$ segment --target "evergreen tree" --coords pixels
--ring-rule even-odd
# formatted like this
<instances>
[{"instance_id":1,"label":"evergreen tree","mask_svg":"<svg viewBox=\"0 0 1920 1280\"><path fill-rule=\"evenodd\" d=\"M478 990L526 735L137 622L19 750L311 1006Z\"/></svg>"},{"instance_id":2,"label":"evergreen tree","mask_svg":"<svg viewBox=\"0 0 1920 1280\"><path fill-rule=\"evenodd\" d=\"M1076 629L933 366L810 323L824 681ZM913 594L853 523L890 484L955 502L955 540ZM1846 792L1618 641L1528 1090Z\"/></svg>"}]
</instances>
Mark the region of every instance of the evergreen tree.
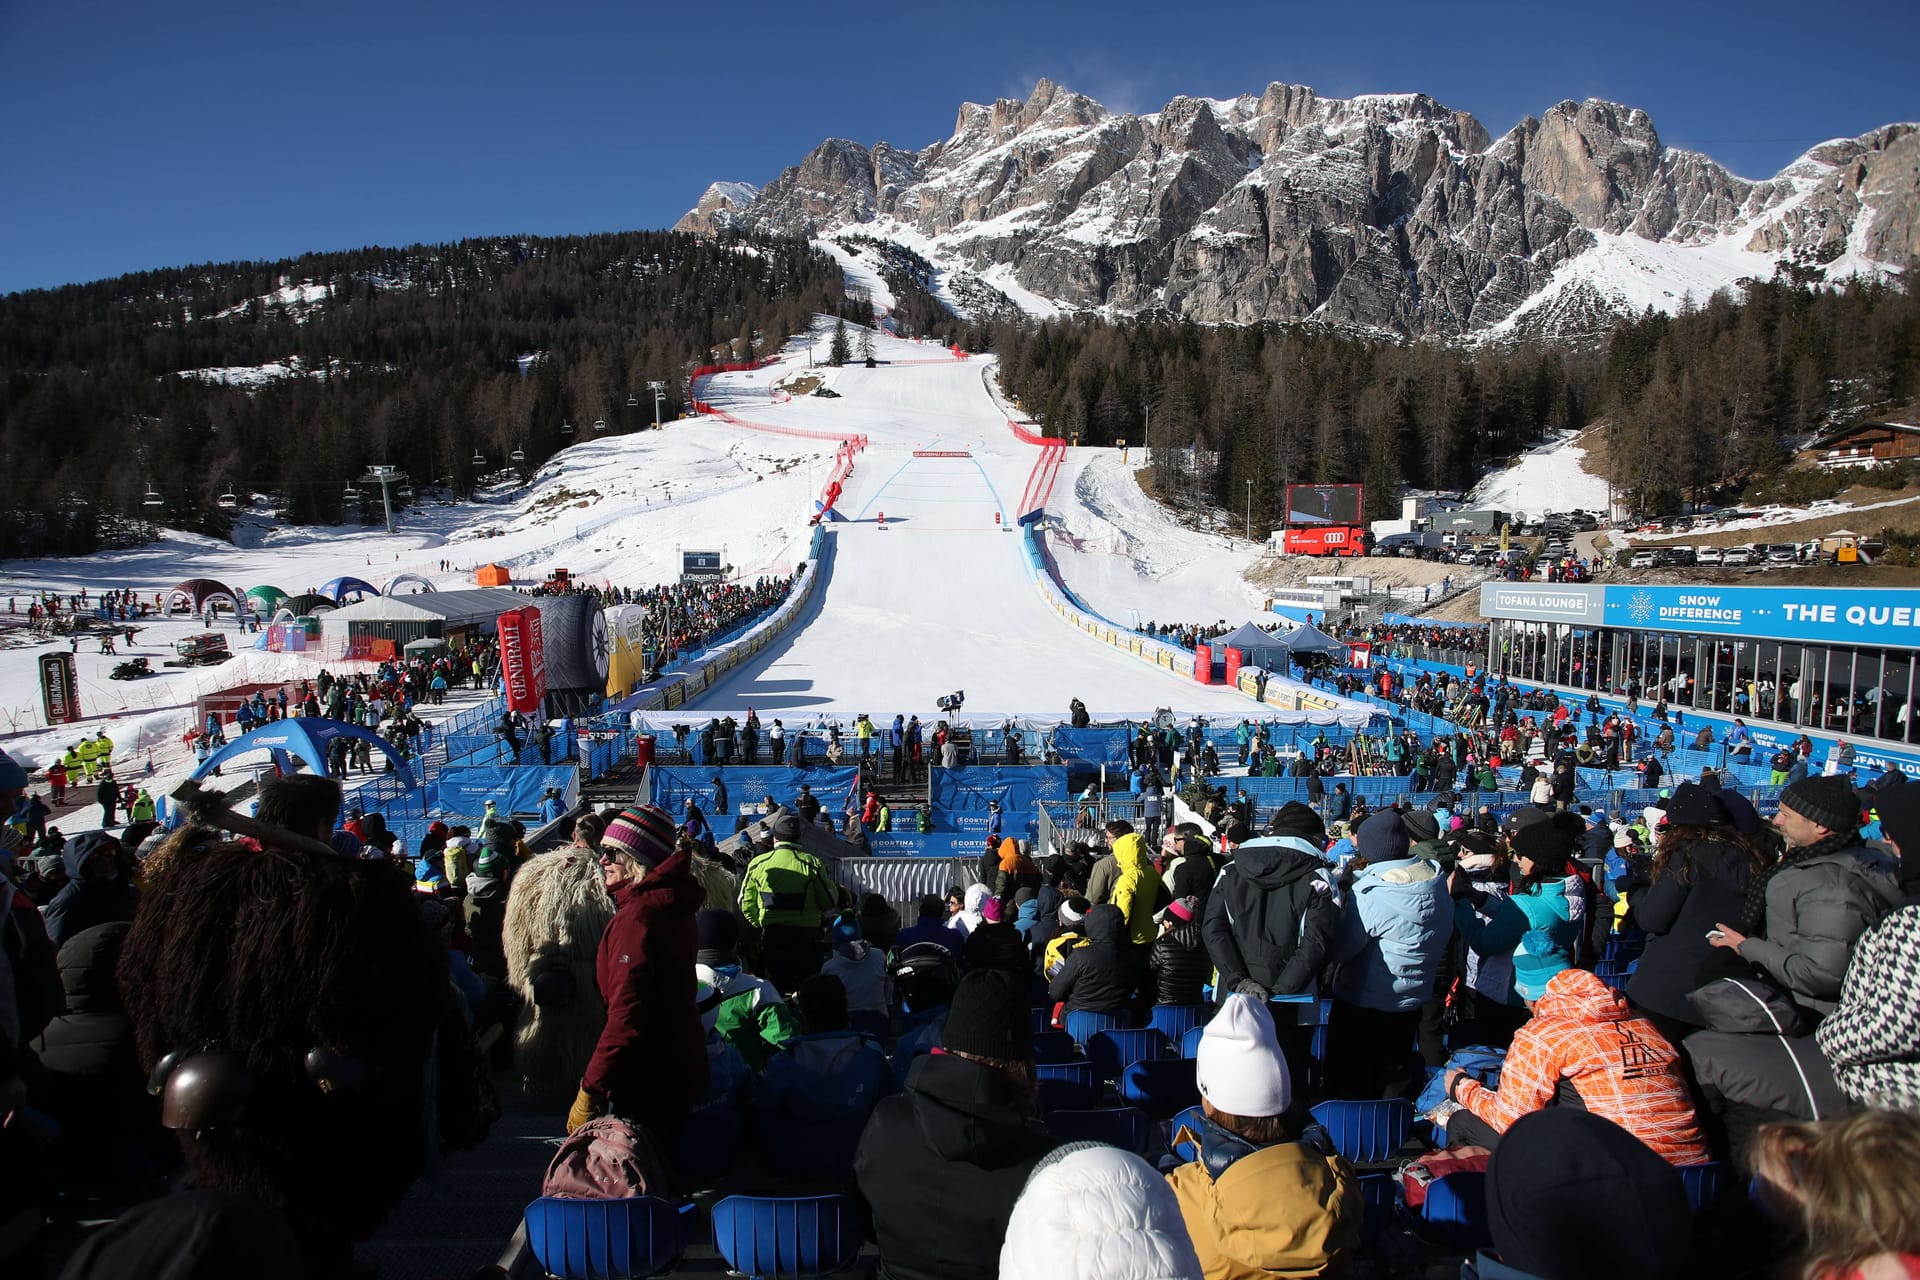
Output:
<instances>
[{"instance_id":1,"label":"evergreen tree","mask_svg":"<svg viewBox=\"0 0 1920 1280\"><path fill-rule=\"evenodd\" d=\"M850 346L844 319L837 319L828 357L828 363L836 367L843 366L850 357Z\"/></svg>"}]
</instances>

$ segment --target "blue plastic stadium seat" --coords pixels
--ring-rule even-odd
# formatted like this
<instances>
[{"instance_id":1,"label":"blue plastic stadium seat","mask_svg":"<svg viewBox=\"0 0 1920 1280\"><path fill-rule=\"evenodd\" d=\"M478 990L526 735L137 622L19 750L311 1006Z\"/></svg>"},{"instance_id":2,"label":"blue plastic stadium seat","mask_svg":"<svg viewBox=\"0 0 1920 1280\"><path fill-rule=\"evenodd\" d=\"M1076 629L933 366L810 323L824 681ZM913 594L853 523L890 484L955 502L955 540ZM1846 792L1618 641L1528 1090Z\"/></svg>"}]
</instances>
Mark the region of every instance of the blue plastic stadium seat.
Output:
<instances>
[{"instance_id":1,"label":"blue plastic stadium seat","mask_svg":"<svg viewBox=\"0 0 1920 1280\"><path fill-rule=\"evenodd\" d=\"M1204 1026L1191 1028L1182 1035L1180 1042L1180 1049L1181 1057L1187 1059L1197 1059L1198 1048L1205 1030Z\"/></svg>"},{"instance_id":2,"label":"blue plastic stadium seat","mask_svg":"<svg viewBox=\"0 0 1920 1280\"><path fill-rule=\"evenodd\" d=\"M1068 1032L1048 1030L1036 1034L1034 1038L1034 1050L1036 1062L1044 1064L1070 1063L1079 1057L1079 1047Z\"/></svg>"},{"instance_id":3,"label":"blue plastic stadium seat","mask_svg":"<svg viewBox=\"0 0 1920 1280\"><path fill-rule=\"evenodd\" d=\"M1102 1094L1099 1086L1071 1079L1041 1077L1036 1082L1038 1097L1043 1112L1050 1114L1059 1111L1081 1111L1098 1109L1102 1103Z\"/></svg>"},{"instance_id":4,"label":"blue plastic stadium seat","mask_svg":"<svg viewBox=\"0 0 1920 1280\"><path fill-rule=\"evenodd\" d=\"M1173 1056L1173 1047L1164 1034L1152 1028L1118 1028L1098 1031L1086 1042L1087 1056L1105 1080L1117 1081L1126 1067L1136 1062Z\"/></svg>"},{"instance_id":5,"label":"blue plastic stadium seat","mask_svg":"<svg viewBox=\"0 0 1920 1280\"><path fill-rule=\"evenodd\" d=\"M1175 1158L1184 1164L1199 1158L1198 1139L1203 1127L1205 1116L1200 1106L1190 1106L1177 1113L1169 1123L1169 1147Z\"/></svg>"},{"instance_id":6,"label":"blue plastic stadium seat","mask_svg":"<svg viewBox=\"0 0 1920 1280\"><path fill-rule=\"evenodd\" d=\"M1052 1030L1051 1013L1050 1008L1036 1008L1030 1010L1033 1030L1036 1035Z\"/></svg>"},{"instance_id":7,"label":"blue plastic stadium seat","mask_svg":"<svg viewBox=\"0 0 1920 1280\"><path fill-rule=\"evenodd\" d=\"M1056 1111L1046 1118L1047 1127L1057 1137L1066 1142L1089 1141L1120 1147L1150 1159L1157 1155L1162 1143L1158 1127L1146 1113L1133 1106L1080 1111Z\"/></svg>"},{"instance_id":8,"label":"blue plastic stadium seat","mask_svg":"<svg viewBox=\"0 0 1920 1280\"><path fill-rule=\"evenodd\" d=\"M767 1280L828 1275L850 1268L858 1258L863 1233L851 1199L840 1195L783 1198L736 1196L722 1198L711 1210L713 1244L732 1272Z\"/></svg>"},{"instance_id":9,"label":"blue plastic stadium seat","mask_svg":"<svg viewBox=\"0 0 1920 1280\"><path fill-rule=\"evenodd\" d=\"M1721 1195L1728 1181L1728 1171L1725 1165L1719 1162L1713 1162L1702 1165L1682 1167L1678 1169L1692 1209L1697 1214Z\"/></svg>"},{"instance_id":10,"label":"blue plastic stadium seat","mask_svg":"<svg viewBox=\"0 0 1920 1280\"><path fill-rule=\"evenodd\" d=\"M1042 1062L1035 1065L1038 1079L1051 1079L1062 1080L1078 1084L1097 1090L1100 1083L1097 1071L1093 1064L1085 1058L1059 1063Z\"/></svg>"},{"instance_id":11,"label":"blue plastic stadium seat","mask_svg":"<svg viewBox=\"0 0 1920 1280\"><path fill-rule=\"evenodd\" d=\"M1120 1093L1124 1101L1141 1109L1157 1119L1171 1116L1183 1109L1198 1104L1199 1096L1195 1073L1197 1064L1194 1060L1171 1058L1137 1060L1125 1068L1120 1078Z\"/></svg>"},{"instance_id":12,"label":"blue plastic stadium seat","mask_svg":"<svg viewBox=\"0 0 1920 1280\"><path fill-rule=\"evenodd\" d=\"M544 1272L561 1280L617 1280L655 1275L672 1270L685 1251L698 1206L652 1197L605 1200L582 1200L544 1197L529 1204L524 1213L529 1249Z\"/></svg>"},{"instance_id":13,"label":"blue plastic stadium seat","mask_svg":"<svg viewBox=\"0 0 1920 1280\"><path fill-rule=\"evenodd\" d=\"M1428 1184L1420 1213L1424 1233L1448 1247L1465 1251L1490 1247L1492 1243L1488 1223L1484 1173L1462 1172L1449 1175Z\"/></svg>"},{"instance_id":14,"label":"blue plastic stadium seat","mask_svg":"<svg viewBox=\"0 0 1920 1280\"><path fill-rule=\"evenodd\" d=\"M1313 1107L1310 1113L1327 1131L1339 1153L1352 1163L1376 1163L1392 1158L1409 1137L1414 1117L1412 1105L1404 1099L1371 1101L1330 1100Z\"/></svg>"},{"instance_id":15,"label":"blue plastic stadium seat","mask_svg":"<svg viewBox=\"0 0 1920 1280\"><path fill-rule=\"evenodd\" d=\"M1064 1027L1078 1045L1084 1048L1092 1036L1100 1031L1125 1027L1128 1021L1121 1016L1084 1010L1068 1011L1065 1017Z\"/></svg>"},{"instance_id":16,"label":"blue plastic stadium seat","mask_svg":"<svg viewBox=\"0 0 1920 1280\"><path fill-rule=\"evenodd\" d=\"M1396 1179L1392 1174L1381 1172L1360 1175L1358 1182L1364 1207L1362 1243L1378 1240L1391 1226L1397 1199Z\"/></svg>"},{"instance_id":17,"label":"blue plastic stadium seat","mask_svg":"<svg viewBox=\"0 0 1920 1280\"><path fill-rule=\"evenodd\" d=\"M1149 1026L1162 1032L1173 1044L1180 1044L1188 1031L1204 1025L1212 1015L1215 1006L1206 1004L1185 1005L1154 1005L1151 1011Z\"/></svg>"}]
</instances>

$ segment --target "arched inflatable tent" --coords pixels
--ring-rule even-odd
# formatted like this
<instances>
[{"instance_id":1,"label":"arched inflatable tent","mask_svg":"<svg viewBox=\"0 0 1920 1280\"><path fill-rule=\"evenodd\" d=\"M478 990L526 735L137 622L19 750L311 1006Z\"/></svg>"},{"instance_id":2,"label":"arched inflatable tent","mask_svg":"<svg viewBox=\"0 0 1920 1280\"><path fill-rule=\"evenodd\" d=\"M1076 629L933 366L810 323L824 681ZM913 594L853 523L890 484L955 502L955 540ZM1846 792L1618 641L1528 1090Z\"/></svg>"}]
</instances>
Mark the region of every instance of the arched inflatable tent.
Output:
<instances>
[{"instance_id":1,"label":"arched inflatable tent","mask_svg":"<svg viewBox=\"0 0 1920 1280\"><path fill-rule=\"evenodd\" d=\"M365 740L392 762L396 777L409 789L416 785L411 767L383 737L373 731L342 721L318 717L281 719L241 735L211 754L196 767L191 777L198 781L235 756L265 750L283 772L291 772L296 757L318 775L327 776L327 754L330 743L342 736Z\"/></svg>"},{"instance_id":2,"label":"arched inflatable tent","mask_svg":"<svg viewBox=\"0 0 1920 1280\"><path fill-rule=\"evenodd\" d=\"M305 594L298 596L290 597L282 601L275 615L275 621L279 621L281 613L291 617L310 616L333 610L337 607L336 602L325 596L317 594Z\"/></svg>"},{"instance_id":3,"label":"arched inflatable tent","mask_svg":"<svg viewBox=\"0 0 1920 1280\"><path fill-rule=\"evenodd\" d=\"M246 598L250 611L272 617L289 595L277 586L261 585L247 589Z\"/></svg>"},{"instance_id":4,"label":"arched inflatable tent","mask_svg":"<svg viewBox=\"0 0 1920 1280\"><path fill-rule=\"evenodd\" d=\"M404 572L394 576L387 581L380 594L384 596L393 596L401 585L408 584L415 586L417 590L411 594L436 591L434 584L422 575L410 572Z\"/></svg>"},{"instance_id":5,"label":"arched inflatable tent","mask_svg":"<svg viewBox=\"0 0 1920 1280\"><path fill-rule=\"evenodd\" d=\"M198 578L182 581L165 594L162 616L171 616L177 606L184 605L194 615L202 614L209 605L224 604L237 615L242 609L242 596L229 588L212 580Z\"/></svg>"},{"instance_id":6,"label":"arched inflatable tent","mask_svg":"<svg viewBox=\"0 0 1920 1280\"><path fill-rule=\"evenodd\" d=\"M355 577L339 577L324 584L319 588L317 594L327 597L336 605L344 605L349 603L348 597L353 596L357 598L375 597L381 594L373 585Z\"/></svg>"}]
</instances>

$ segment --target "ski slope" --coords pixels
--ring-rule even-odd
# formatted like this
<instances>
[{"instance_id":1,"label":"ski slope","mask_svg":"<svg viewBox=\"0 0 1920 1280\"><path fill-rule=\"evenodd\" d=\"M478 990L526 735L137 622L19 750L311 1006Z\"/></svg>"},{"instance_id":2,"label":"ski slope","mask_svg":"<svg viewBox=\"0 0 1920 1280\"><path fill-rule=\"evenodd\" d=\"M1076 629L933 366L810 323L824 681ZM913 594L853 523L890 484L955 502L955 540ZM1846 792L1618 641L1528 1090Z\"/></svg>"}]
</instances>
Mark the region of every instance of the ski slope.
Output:
<instances>
[{"instance_id":1,"label":"ski slope","mask_svg":"<svg viewBox=\"0 0 1920 1280\"><path fill-rule=\"evenodd\" d=\"M825 402L837 427L870 439L838 505L847 521L834 525L832 563L824 594L795 631L689 705L712 713L849 713L931 709L936 696L963 689L969 714L1065 714L1069 698L1080 697L1096 717L1149 713L1159 706L1212 715L1249 715L1256 704L1239 694L1178 679L1073 630L1043 599L1028 574L1014 509L1039 450L1017 439L981 381L992 374L990 359L956 360L915 344L888 341L881 351L927 362L841 368L830 375L839 399ZM809 397L772 405L766 389L783 374L762 370L714 377L706 397L720 410L774 426L817 425L819 400ZM1054 504L1073 500L1070 484L1055 489ZM964 457L915 457L916 452L966 453Z\"/></svg>"},{"instance_id":2,"label":"ski slope","mask_svg":"<svg viewBox=\"0 0 1920 1280\"><path fill-rule=\"evenodd\" d=\"M964 689L968 714L1063 715L1076 695L1098 716L1140 716L1166 706L1183 715L1253 716L1257 705L1241 695L1176 677L1080 632L1051 609L1028 574L1019 533L1006 531L1039 450L1016 439L992 390L992 358L956 359L942 347L873 334L878 366L812 369L839 397L790 396L782 385L809 374L809 340L798 338L767 368L710 378L701 394L745 425L699 416L657 431L583 439L549 459L527 485L508 475L466 504L422 504L400 512L395 535L373 526L287 527L265 513L244 517L232 543L170 530L150 545L78 558L0 561L0 595L14 600L19 624L34 593L133 588L149 596L189 577L210 577L240 591L268 583L296 593L343 574L381 584L400 571L422 574L440 590L472 587L475 567L497 561L530 586L564 565L581 582L646 587L675 577L682 549L722 548L738 577L791 573L807 552L812 504L832 467L838 434L870 439L844 489L825 590L792 630L691 704L693 710L933 716L935 698ZM1257 549L1242 540L1186 529L1140 492L1111 449L1070 449L1050 504L1048 546L1068 587L1111 620L1244 621L1262 616L1239 579ZM49 729L40 718L36 660L57 646L0 623L0 747L42 766L81 734L105 728L125 754L154 761L153 785L170 788L193 765L183 740L196 694L242 680L298 679L318 672L311 658L251 652L224 625L242 658L222 669L162 668L175 640L204 629L195 619L145 621L134 647L106 657L90 641L75 655L83 724ZM134 683L108 680L109 669L127 655L149 657L156 674ZM824 355L834 322L821 318L810 337L813 356ZM755 427L820 433L824 438L776 434ZM966 456L914 457L927 450Z\"/></svg>"}]
</instances>

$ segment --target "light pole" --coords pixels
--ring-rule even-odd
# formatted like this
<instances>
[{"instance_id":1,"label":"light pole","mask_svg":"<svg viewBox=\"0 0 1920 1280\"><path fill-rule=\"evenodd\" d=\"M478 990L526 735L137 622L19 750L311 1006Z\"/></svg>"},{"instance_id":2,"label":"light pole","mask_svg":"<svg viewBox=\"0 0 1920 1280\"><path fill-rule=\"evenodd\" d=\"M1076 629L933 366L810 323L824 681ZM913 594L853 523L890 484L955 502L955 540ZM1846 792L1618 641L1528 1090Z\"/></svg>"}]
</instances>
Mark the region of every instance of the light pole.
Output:
<instances>
[{"instance_id":1,"label":"light pole","mask_svg":"<svg viewBox=\"0 0 1920 1280\"><path fill-rule=\"evenodd\" d=\"M664 397L665 381L649 381L647 384L653 394L655 414L655 430L661 429L661 408Z\"/></svg>"},{"instance_id":2,"label":"light pole","mask_svg":"<svg viewBox=\"0 0 1920 1280\"><path fill-rule=\"evenodd\" d=\"M1251 542L1251 498L1254 481L1250 478L1245 481L1246 487L1246 536Z\"/></svg>"}]
</instances>

